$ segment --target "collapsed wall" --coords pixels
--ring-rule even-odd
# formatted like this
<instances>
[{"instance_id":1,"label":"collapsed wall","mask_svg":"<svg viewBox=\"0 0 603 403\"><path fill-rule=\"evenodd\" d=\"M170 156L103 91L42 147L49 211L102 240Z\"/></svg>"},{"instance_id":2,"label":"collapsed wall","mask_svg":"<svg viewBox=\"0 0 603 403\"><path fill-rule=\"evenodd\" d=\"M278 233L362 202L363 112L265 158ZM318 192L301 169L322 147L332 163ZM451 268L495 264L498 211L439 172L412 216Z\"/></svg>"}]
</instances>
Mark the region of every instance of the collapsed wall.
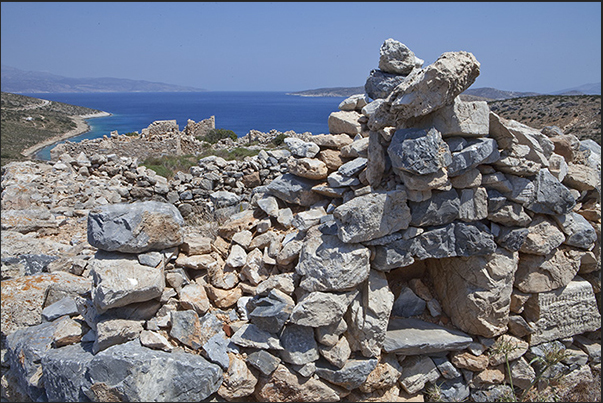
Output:
<instances>
[{"instance_id":1,"label":"collapsed wall","mask_svg":"<svg viewBox=\"0 0 603 403\"><path fill-rule=\"evenodd\" d=\"M347 98L329 118L330 134L286 138L287 152L266 153L245 161L250 172L233 173L228 190L214 186L227 165L214 158L204 161L174 187L188 182L190 193L210 204L213 212L223 219L214 236L206 227L189 228L183 224L183 192L142 194L128 191L128 201L84 206L88 244L94 249L76 265L47 265L49 273L13 278L2 282L2 333L6 338L8 375L17 386L14 396L63 401L116 399L182 401L211 399L273 401L404 401L416 395L430 399L436 387L443 401L494 400L510 392L509 382L519 389L528 389L541 369L527 362L560 348L569 352L554 370L570 379L592 380L600 366L600 146L550 128L538 130L490 113L486 102L463 102L457 97L475 81L481 66L469 52L447 52L427 68L405 45L389 39L382 45L379 69L370 73L363 94ZM32 316L17 319L25 291L36 296L27 304ZM250 186L236 186L246 175L260 176L262 168L267 175ZM510 345L509 372L500 351Z\"/></svg>"}]
</instances>

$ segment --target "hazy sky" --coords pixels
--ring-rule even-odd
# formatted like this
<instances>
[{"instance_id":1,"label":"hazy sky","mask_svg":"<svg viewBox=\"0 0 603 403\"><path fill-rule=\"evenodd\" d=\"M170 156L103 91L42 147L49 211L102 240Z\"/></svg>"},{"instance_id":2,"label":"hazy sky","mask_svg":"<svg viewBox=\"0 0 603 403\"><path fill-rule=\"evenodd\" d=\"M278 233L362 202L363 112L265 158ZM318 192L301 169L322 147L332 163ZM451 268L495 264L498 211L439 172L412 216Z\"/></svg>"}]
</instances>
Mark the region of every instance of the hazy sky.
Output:
<instances>
[{"instance_id":1,"label":"hazy sky","mask_svg":"<svg viewBox=\"0 0 603 403\"><path fill-rule=\"evenodd\" d=\"M433 63L444 51L471 51L481 64L481 74L471 88L490 87L507 90L545 93L601 81L601 2L333 2L219 2L215 3L195 2L81 2L67 3L45 2L1 2L1 63L24 70L42 71L69 77L112 77L162 82L220 91L293 91L326 87L363 86L371 70L378 68L379 48L386 38L392 38L405 44L427 65Z\"/></svg>"}]
</instances>

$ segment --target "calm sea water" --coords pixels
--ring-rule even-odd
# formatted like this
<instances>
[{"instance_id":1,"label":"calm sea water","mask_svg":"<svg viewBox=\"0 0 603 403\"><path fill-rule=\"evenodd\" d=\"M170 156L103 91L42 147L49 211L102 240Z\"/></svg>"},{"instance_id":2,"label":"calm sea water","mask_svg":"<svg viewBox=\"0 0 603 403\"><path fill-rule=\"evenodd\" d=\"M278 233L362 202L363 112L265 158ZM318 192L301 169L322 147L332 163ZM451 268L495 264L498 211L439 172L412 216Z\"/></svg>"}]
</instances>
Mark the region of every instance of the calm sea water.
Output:
<instances>
[{"instance_id":1,"label":"calm sea water","mask_svg":"<svg viewBox=\"0 0 603 403\"><path fill-rule=\"evenodd\" d=\"M288 95L283 92L201 92L197 93L54 93L25 94L34 97L102 110L113 114L108 117L88 119L91 131L68 140L74 142L89 139L101 138L115 130L120 134L142 130L157 120L176 120L182 131L186 125L189 118L197 122L214 115L217 128L233 130L240 138L253 129L266 133L273 129L283 132L290 130L300 133L309 132L315 134L328 133L328 118L330 113L338 110L338 105L346 97L303 97ZM55 144L38 151L37 157L46 160L50 160L50 150Z\"/></svg>"}]
</instances>

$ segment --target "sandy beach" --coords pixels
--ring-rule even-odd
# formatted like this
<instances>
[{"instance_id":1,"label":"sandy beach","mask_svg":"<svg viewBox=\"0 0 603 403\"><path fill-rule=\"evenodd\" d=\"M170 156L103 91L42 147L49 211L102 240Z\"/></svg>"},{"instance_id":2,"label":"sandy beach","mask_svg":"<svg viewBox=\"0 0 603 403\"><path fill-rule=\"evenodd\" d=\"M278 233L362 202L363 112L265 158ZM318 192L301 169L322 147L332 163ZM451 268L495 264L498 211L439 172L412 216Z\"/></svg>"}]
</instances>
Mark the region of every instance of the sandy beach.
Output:
<instances>
[{"instance_id":1,"label":"sandy beach","mask_svg":"<svg viewBox=\"0 0 603 403\"><path fill-rule=\"evenodd\" d=\"M35 153L41 149L54 143L68 139L79 135L85 133L91 129L85 119L111 116L111 114L107 112L100 112L95 114L79 115L71 116L76 124L76 128L60 135L55 136L26 149L21 152L22 156L31 157Z\"/></svg>"}]
</instances>

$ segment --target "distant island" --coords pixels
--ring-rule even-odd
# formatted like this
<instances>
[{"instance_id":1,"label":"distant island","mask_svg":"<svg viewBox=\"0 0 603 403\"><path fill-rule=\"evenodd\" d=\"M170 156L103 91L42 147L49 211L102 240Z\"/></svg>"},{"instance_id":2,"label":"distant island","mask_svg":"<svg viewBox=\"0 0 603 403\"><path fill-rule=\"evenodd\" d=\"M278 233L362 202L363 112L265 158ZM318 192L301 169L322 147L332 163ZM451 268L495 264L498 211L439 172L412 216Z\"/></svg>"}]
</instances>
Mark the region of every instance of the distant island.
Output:
<instances>
[{"instance_id":1,"label":"distant island","mask_svg":"<svg viewBox=\"0 0 603 403\"><path fill-rule=\"evenodd\" d=\"M577 87L565 89L548 94L544 94L533 92L522 92L501 90L489 87L477 88L470 88L461 94L463 98L468 101L481 100L485 101L510 99L514 98L538 96L541 95L601 95L601 83L594 83L592 84L587 84ZM303 96L308 97L348 97L352 95L365 93L365 89L362 85L361 87L340 87L322 88L293 92L287 93L287 95Z\"/></svg>"},{"instance_id":2,"label":"distant island","mask_svg":"<svg viewBox=\"0 0 603 403\"><path fill-rule=\"evenodd\" d=\"M364 94L365 90L363 86L359 87L343 87L323 88L308 90L287 93L287 95L301 96L306 97L347 97L358 94Z\"/></svg>"},{"instance_id":3,"label":"distant island","mask_svg":"<svg viewBox=\"0 0 603 403\"><path fill-rule=\"evenodd\" d=\"M43 72L25 71L1 64L1 91L5 92L26 94L27 93L83 93L106 92L204 92L204 89L149 81L114 78L107 77L103 78L70 78Z\"/></svg>"}]
</instances>

